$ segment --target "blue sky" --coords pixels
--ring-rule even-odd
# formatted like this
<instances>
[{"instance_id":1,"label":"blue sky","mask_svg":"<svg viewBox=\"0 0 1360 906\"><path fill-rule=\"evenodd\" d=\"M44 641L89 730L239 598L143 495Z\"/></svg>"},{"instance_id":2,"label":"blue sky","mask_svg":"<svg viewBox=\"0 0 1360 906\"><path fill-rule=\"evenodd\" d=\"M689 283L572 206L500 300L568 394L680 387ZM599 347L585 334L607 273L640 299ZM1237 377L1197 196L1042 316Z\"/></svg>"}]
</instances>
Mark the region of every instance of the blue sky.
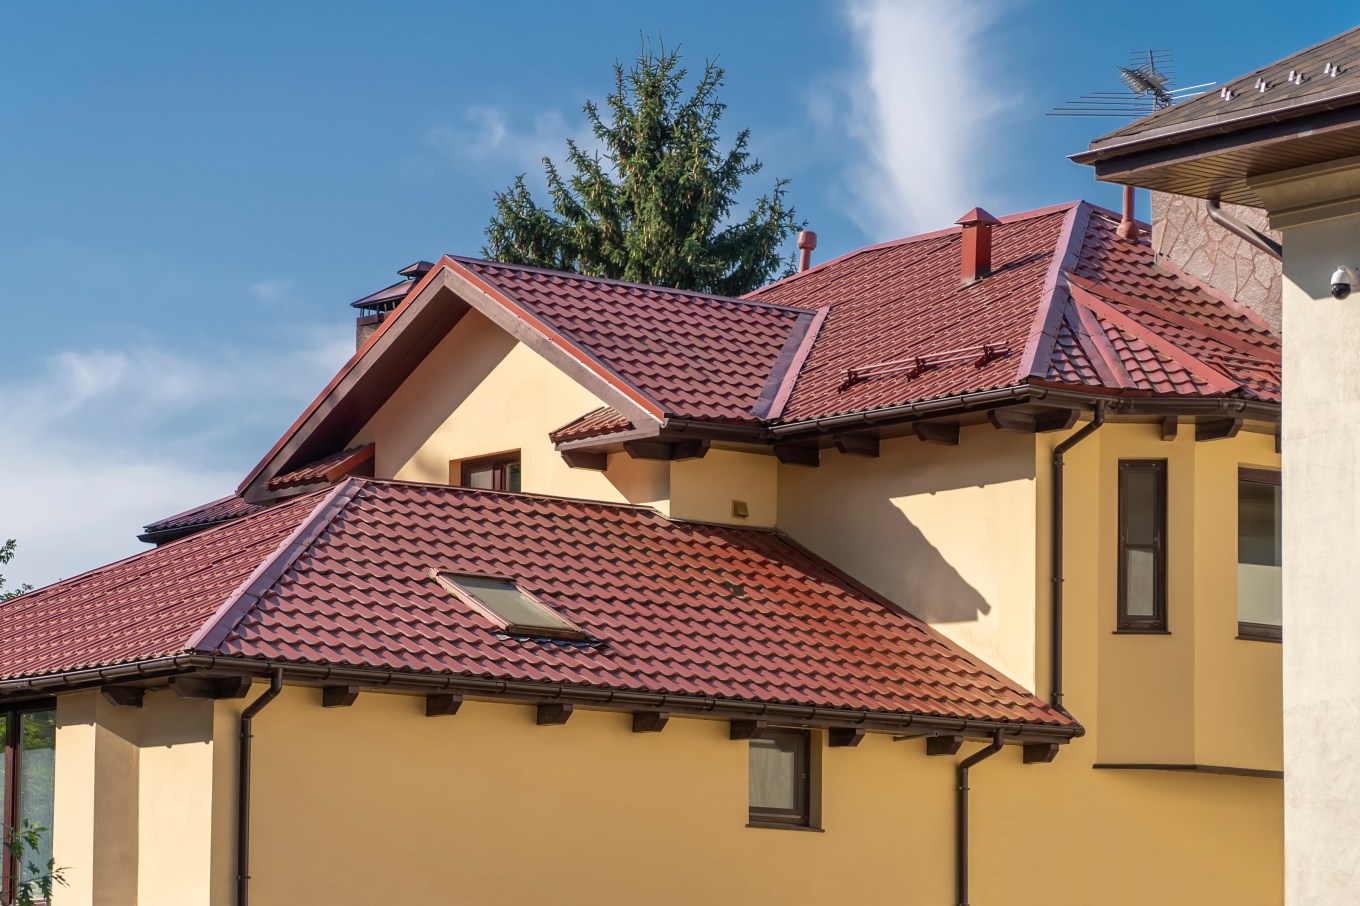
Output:
<instances>
[{"instance_id":1,"label":"blue sky","mask_svg":"<svg viewBox=\"0 0 1360 906\"><path fill-rule=\"evenodd\" d=\"M748 125L764 172L748 181L753 196L787 176L791 201L820 237L817 261L866 244L945 226L975 204L1001 214L1082 197L1114 207L1119 195L1064 158L1119 121L1047 118L1045 111L1084 92L1117 89L1113 68L1135 49L1173 48L1181 85L1230 79L1354 25L1350 4L1209 3L1151 7L1032 2L615 2L460 4L68 3L0 3L0 226L0 535L21 541L7 577L42 584L136 551L139 525L228 492L352 351L352 300L389 283L402 265L445 252L479 253L493 193L524 171L537 186L542 154L560 158L565 137L584 133L580 104L607 92L612 61L634 56L644 35L680 46L695 68L713 56L727 69L727 136Z\"/></svg>"}]
</instances>

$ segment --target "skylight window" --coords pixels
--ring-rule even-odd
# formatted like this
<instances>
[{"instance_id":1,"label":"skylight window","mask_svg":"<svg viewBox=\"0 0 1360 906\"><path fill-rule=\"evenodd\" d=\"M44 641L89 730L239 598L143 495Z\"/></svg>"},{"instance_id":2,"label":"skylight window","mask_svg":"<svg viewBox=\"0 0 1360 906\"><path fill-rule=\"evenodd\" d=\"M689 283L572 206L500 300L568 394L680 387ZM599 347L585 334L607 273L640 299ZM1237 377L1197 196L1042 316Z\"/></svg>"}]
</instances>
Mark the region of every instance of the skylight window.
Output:
<instances>
[{"instance_id":1,"label":"skylight window","mask_svg":"<svg viewBox=\"0 0 1360 906\"><path fill-rule=\"evenodd\" d=\"M506 633L536 637L576 640L589 640L589 636L584 630L556 614L551 608L522 591L509 579L491 576L460 574L448 571L432 570L431 575L443 588L464 601L496 624Z\"/></svg>"}]
</instances>

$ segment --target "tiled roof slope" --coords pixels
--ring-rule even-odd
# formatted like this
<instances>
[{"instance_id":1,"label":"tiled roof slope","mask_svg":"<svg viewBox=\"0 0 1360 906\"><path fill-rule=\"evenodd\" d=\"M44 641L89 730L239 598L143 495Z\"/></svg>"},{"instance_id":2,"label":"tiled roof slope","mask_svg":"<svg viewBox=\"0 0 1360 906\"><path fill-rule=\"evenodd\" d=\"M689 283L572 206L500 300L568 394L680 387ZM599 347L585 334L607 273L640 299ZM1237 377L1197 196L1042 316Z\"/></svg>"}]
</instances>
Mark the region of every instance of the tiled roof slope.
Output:
<instances>
[{"instance_id":1,"label":"tiled roof slope","mask_svg":"<svg viewBox=\"0 0 1360 906\"><path fill-rule=\"evenodd\" d=\"M660 406L667 416L751 423L761 392L793 335L795 345L812 316L809 312L764 303L642 285L459 257L452 259L582 347L612 371Z\"/></svg>"},{"instance_id":2,"label":"tiled roof slope","mask_svg":"<svg viewBox=\"0 0 1360 906\"><path fill-rule=\"evenodd\" d=\"M600 407L563 426L550 433L550 439L555 443L586 439L598 436L630 430L635 427L631 421L611 407Z\"/></svg>"},{"instance_id":3,"label":"tiled roof slope","mask_svg":"<svg viewBox=\"0 0 1360 906\"><path fill-rule=\"evenodd\" d=\"M185 643L252 574L312 512L321 497L313 494L258 512L4 602L0 602L0 678L35 673L51 673L153 658L185 651Z\"/></svg>"},{"instance_id":4,"label":"tiled roof slope","mask_svg":"<svg viewBox=\"0 0 1360 906\"><path fill-rule=\"evenodd\" d=\"M339 665L739 700L1071 727L1070 721L942 640L920 621L883 603L773 533L670 521L648 508L350 478L324 496L308 496L0 605L0 676L39 674L186 651L197 637L198 652L319 665ZM425 577L429 568L505 575L592 634L598 645L511 638ZM253 574L249 595L234 593Z\"/></svg>"},{"instance_id":5,"label":"tiled roof slope","mask_svg":"<svg viewBox=\"0 0 1360 906\"><path fill-rule=\"evenodd\" d=\"M269 480L267 487L277 490L325 482L333 482L350 474L365 474L360 469L366 469L366 474L372 475L372 462L375 450L373 443L342 451L323 458L300 469L277 476Z\"/></svg>"},{"instance_id":6,"label":"tiled roof slope","mask_svg":"<svg viewBox=\"0 0 1360 906\"><path fill-rule=\"evenodd\" d=\"M263 510L267 505L250 503L235 495L227 496L145 525L141 539L145 541L154 540L158 537L171 537L177 534L186 534L210 526L233 520Z\"/></svg>"},{"instance_id":7,"label":"tiled roof slope","mask_svg":"<svg viewBox=\"0 0 1360 906\"><path fill-rule=\"evenodd\" d=\"M1269 401L1279 400L1279 343L1262 322L1196 283L1157 266L1147 241L1131 242L1115 236L1118 215L1082 202L1003 218L993 230L993 274L969 286L959 285L960 235L958 228L863 249L757 291L752 298L800 306L830 308L781 418L786 423L1037 382L1136 395L1178 396L1229 395ZM1068 293L1068 281L1083 283L1091 292Z\"/></svg>"},{"instance_id":8,"label":"tiled roof slope","mask_svg":"<svg viewBox=\"0 0 1360 906\"><path fill-rule=\"evenodd\" d=\"M1205 123L1264 115L1286 119L1291 109L1323 96L1360 95L1360 27L1356 27L1208 91L1192 99L1170 106L1093 140L1090 146L1092 150L1135 140L1141 137L1193 128ZM1340 68L1336 75L1330 74L1329 65Z\"/></svg>"}]
</instances>

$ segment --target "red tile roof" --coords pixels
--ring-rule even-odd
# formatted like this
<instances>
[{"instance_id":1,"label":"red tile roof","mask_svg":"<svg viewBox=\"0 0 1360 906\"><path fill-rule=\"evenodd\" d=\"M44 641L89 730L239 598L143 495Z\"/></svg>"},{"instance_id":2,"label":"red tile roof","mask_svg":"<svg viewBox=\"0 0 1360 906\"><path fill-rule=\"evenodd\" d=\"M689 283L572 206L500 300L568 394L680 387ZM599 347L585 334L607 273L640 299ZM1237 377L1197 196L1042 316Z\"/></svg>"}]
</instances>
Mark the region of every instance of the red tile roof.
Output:
<instances>
[{"instance_id":1,"label":"red tile roof","mask_svg":"<svg viewBox=\"0 0 1360 906\"><path fill-rule=\"evenodd\" d=\"M371 476L375 447L372 443L348 449L331 455L301 468L275 477L269 480L267 487L273 490L304 486L323 482L332 483L351 474L358 474L362 468Z\"/></svg>"},{"instance_id":2,"label":"red tile roof","mask_svg":"<svg viewBox=\"0 0 1360 906\"><path fill-rule=\"evenodd\" d=\"M575 440L581 440L603 435L633 430L635 427L631 421L611 407L600 407L563 426L550 433L550 438L555 444Z\"/></svg>"},{"instance_id":3,"label":"red tile roof","mask_svg":"<svg viewBox=\"0 0 1360 906\"><path fill-rule=\"evenodd\" d=\"M791 336L796 346L812 315L795 307L635 284L460 257L451 258L589 352L605 366L658 405L667 416L753 423L755 407Z\"/></svg>"},{"instance_id":4,"label":"red tile roof","mask_svg":"<svg viewBox=\"0 0 1360 906\"><path fill-rule=\"evenodd\" d=\"M0 604L0 677L30 676L193 651L316 665L338 665L738 700L1071 727L1071 721L947 643L920 621L879 600L775 533L669 521L649 508L350 478L344 483ZM506 575L597 638L598 645L510 637L425 577L430 568Z\"/></svg>"},{"instance_id":5,"label":"red tile roof","mask_svg":"<svg viewBox=\"0 0 1360 906\"><path fill-rule=\"evenodd\" d=\"M859 250L755 292L753 298L801 306L824 306L830 309L780 419L796 421L1033 383L1057 383L1075 389L1166 396L1234 396L1274 402L1279 400L1279 343L1264 324L1202 286L1158 266L1147 242L1129 242L1114 235L1119 216L1081 202L1003 218L993 230L993 273L966 287L959 280L960 232L957 228ZM1080 284L1086 292L1068 292L1068 281ZM1094 318L1082 313L1094 304L1099 308Z\"/></svg>"},{"instance_id":6,"label":"red tile roof","mask_svg":"<svg viewBox=\"0 0 1360 906\"><path fill-rule=\"evenodd\" d=\"M171 540L207 527L236 519L263 510L267 505L249 503L234 494L210 502L180 513L147 524L139 538L147 542Z\"/></svg>"}]
</instances>

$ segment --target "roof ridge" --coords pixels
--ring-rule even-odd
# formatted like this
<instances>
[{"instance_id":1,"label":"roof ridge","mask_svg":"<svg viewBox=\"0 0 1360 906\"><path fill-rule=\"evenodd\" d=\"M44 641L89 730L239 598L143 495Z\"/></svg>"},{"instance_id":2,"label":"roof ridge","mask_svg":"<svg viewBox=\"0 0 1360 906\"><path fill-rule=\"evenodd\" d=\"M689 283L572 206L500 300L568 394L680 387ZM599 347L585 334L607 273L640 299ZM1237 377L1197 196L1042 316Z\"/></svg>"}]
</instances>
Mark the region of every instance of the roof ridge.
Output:
<instances>
[{"instance_id":1,"label":"roof ridge","mask_svg":"<svg viewBox=\"0 0 1360 906\"><path fill-rule=\"evenodd\" d=\"M1067 291L1061 276L1075 265L1085 244L1092 206L1083 201L1075 204L1067 212L1062 230L1052 250L1052 258L1022 355L1018 364L1015 379L1019 382L1046 374L1063 315L1063 304L1066 300Z\"/></svg>"},{"instance_id":2,"label":"roof ridge","mask_svg":"<svg viewBox=\"0 0 1360 906\"><path fill-rule=\"evenodd\" d=\"M278 546L237 588L219 607L215 613L184 643L185 650L211 653L220 645L228 634L292 565L301 554L348 504L363 486L358 480L346 479L331 490Z\"/></svg>"},{"instance_id":3,"label":"roof ridge","mask_svg":"<svg viewBox=\"0 0 1360 906\"><path fill-rule=\"evenodd\" d=\"M805 312L810 309L779 303L762 302L742 296L738 297L670 287L660 284L651 284L582 274L538 266L510 263L461 255L450 255L449 258L462 264L480 264L568 278L615 286L665 292L670 294L692 297L707 301L714 301L798 313Z\"/></svg>"}]
</instances>

